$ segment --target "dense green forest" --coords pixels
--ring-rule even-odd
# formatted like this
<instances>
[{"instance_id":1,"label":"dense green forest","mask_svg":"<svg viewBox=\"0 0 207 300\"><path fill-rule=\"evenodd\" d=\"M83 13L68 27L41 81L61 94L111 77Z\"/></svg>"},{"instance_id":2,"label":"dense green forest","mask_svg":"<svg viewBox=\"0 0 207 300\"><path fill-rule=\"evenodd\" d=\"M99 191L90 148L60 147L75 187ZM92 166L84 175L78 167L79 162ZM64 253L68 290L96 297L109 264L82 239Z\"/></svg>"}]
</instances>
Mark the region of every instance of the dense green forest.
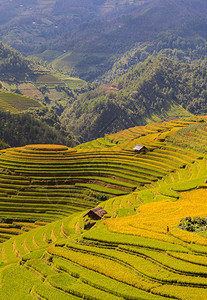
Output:
<instances>
[{"instance_id":1,"label":"dense green forest","mask_svg":"<svg viewBox=\"0 0 207 300\"><path fill-rule=\"evenodd\" d=\"M36 119L29 114L25 113L17 114L11 114L7 112L0 112L0 140L12 147L16 146L20 146L28 144L32 144L36 143L39 144L43 143L54 144L61 144L70 146L74 145L74 141L72 137L68 138L65 137L59 132L55 129L51 127L44 122Z\"/></svg>"},{"instance_id":2,"label":"dense green forest","mask_svg":"<svg viewBox=\"0 0 207 300\"><path fill-rule=\"evenodd\" d=\"M156 57L149 57L145 62L137 64L137 66L127 73L108 84L102 85L78 96L76 100L65 109L61 117L62 122L66 128L71 130L83 141L89 140L95 137L103 136L105 133L114 132L132 126L145 124L149 122L161 120L179 116L190 116L190 114L205 114L207 111L207 73L206 60L202 61L197 64L191 64L178 62L161 55Z\"/></svg>"},{"instance_id":3,"label":"dense green forest","mask_svg":"<svg viewBox=\"0 0 207 300\"><path fill-rule=\"evenodd\" d=\"M0 42L0 80L24 80L29 78L33 72L32 70L33 66L33 65L32 61L25 58L17 51L16 51L10 47Z\"/></svg>"},{"instance_id":4,"label":"dense green forest","mask_svg":"<svg viewBox=\"0 0 207 300\"><path fill-rule=\"evenodd\" d=\"M156 56L161 54L174 60L186 63L197 63L198 60L203 60L207 58L207 41L202 37L194 36L196 37L189 36L185 36L184 31L182 35L180 32L166 31L167 32L160 33L154 41L141 43L137 43L133 48L128 51L124 53L125 54L112 65L114 66L99 79L103 80L105 82L109 82L122 75L129 71L129 69L135 66L140 62L144 62L149 56Z\"/></svg>"}]
</instances>

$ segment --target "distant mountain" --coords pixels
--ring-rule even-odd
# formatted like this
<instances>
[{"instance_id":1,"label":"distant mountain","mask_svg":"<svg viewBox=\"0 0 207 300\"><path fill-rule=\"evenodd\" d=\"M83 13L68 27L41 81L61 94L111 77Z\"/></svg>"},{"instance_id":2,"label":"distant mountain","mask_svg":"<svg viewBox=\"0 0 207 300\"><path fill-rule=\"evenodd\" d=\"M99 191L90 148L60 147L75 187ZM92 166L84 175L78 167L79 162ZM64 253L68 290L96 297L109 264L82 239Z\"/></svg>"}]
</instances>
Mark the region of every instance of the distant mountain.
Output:
<instances>
[{"instance_id":1,"label":"distant mountain","mask_svg":"<svg viewBox=\"0 0 207 300\"><path fill-rule=\"evenodd\" d=\"M3 42L8 43L25 54L32 53L48 48L48 44L52 45L53 41L61 36L63 42L65 37L70 31L73 36L73 40L76 41L76 31L80 36L83 28L88 27L95 32L92 23L96 20L104 18L110 19L132 10L133 8L144 4L150 2L149 0L145 1L136 0L132 2L128 0L124 1L119 0L117 1L112 0L108 1L104 0L86 0L82 1L78 0L58 0L50 1L24 0L10 1L2 0L0 4L0 36ZM60 50L61 45L58 50Z\"/></svg>"},{"instance_id":2,"label":"distant mountain","mask_svg":"<svg viewBox=\"0 0 207 300\"><path fill-rule=\"evenodd\" d=\"M191 59L198 59L200 54L207 56L206 38L207 26L207 4L205 0L152 0L140 1L90 0L81 1L67 0L58 0L49 2L35 1L6 1L2 0L0 6L0 39L26 54L34 54L52 63L55 67L87 80L92 81L110 70L115 62L126 52L135 47L138 43L142 49L147 42L149 47L146 52L152 54L154 50L159 52L164 49L184 51L185 55ZM193 41L199 41L197 49ZM142 52L142 58L146 57L146 53ZM167 38L169 31L171 35ZM183 54L178 53L177 57Z\"/></svg>"},{"instance_id":3,"label":"distant mountain","mask_svg":"<svg viewBox=\"0 0 207 300\"><path fill-rule=\"evenodd\" d=\"M87 141L102 136L107 133L115 132L133 126L146 124L150 122L182 116L189 116L192 114L203 114L207 113L207 72L206 61L198 65L176 62L163 56L151 57L144 62L139 64L129 72L108 84L102 85L97 88L79 96L74 103L66 108L61 117L62 123L79 137L80 141Z\"/></svg>"},{"instance_id":4,"label":"distant mountain","mask_svg":"<svg viewBox=\"0 0 207 300\"><path fill-rule=\"evenodd\" d=\"M149 53L159 52L165 49L183 51L185 56L189 57L189 59L201 59L200 55L207 57L207 38L206 34L207 30L207 3L203 0L199 1L177 0L174 1L160 0L146 2L142 5L133 7L133 11L127 11L123 14L113 17L113 19L108 18L104 19L99 18L83 25L77 28L75 32L71 31L66 34L63 40L61 35L57 41L53 43L53 50L57 49L60 45L62 50L65 49L66 53L55 59L53 63L57 67L74 72L83 78L90 81L95 79L109 70L117 60L127 51L131 50L138 43L141 48L145 47L147 42ZM142 60L146 57L147 53L142 51ZM179 52L177 57L182 56Z\"/></svg>"}]
</instances>

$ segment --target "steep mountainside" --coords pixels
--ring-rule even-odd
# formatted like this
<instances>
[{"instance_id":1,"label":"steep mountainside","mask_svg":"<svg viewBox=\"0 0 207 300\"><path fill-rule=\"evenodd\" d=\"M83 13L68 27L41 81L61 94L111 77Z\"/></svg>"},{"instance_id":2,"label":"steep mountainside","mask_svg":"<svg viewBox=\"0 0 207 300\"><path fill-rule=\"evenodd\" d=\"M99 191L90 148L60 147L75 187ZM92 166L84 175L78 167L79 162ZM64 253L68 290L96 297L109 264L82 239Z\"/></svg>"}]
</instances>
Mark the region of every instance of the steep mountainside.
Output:
<instances>
[{"instance_id":1,"label":"steep mountainside","mask_svg":"<svg viewBox=\"0 0 207 300\"><path fill-rule=\"evenodd\" d=\"M175 49L186 52L191 53L190 57L198 57L196 53L192 54L195 49L193 41L199 40L199 48L195 52L202 52L206 57L206 34L207 22L206 17L207 5L205 0L177 0L173 1L167 0L125 1L103 0L98 1L88 0L83 2L71 0L41 1L6 1L2 0L0 4L1 11L0 36L2 41L8 43L25 54L34 54L51 62L54 66L91 81L102 75L112 67L114 62L138 43L142 49L146 43L152 43L147 52L152 54L154 50L159 51L165 49ZM168 40L162 35L170 32L178 42L176 46L172 44L172 40ZM146 57L146 53L142 52L142 57Z\"/></svg>"},{"instance_id":2,"label":"steep mountainside","mask_svg":"<svg viewBox=\"0 0 207 300\"><path fill-rule=\"evenodd\" d=\"M206 29L207 25L206 14L207 8L206 1L199 1L193 0L191 1L183 0L169 1L157 0L150 1L143 6L134 6L133 11L127 12L118 18L108 19L103 21L100 19L91 25L86 23L74 32L67 33L63 42L61 37L57 43L53 44L57 49L59 45L67 52L54 60L53 64L57 67L76 72L79 76L88 80L93 80L110 69L115 61L128 50L134 47L136 43L139 43L141 48L147 43L152 43L148 51L152 54L158 44L158 51L165 49L175 49L190 52L194 51L194 45L193 40L200 40L200 50L206 57ZM161 35L164 33L168 34L169 30L175 36L178 41L178 46L173 46L171 41L166 41L165 36ZM146 57L144 50L141 56ZM199 58L194 52L194 57Z\"/></svg>"},{"instance_id":3,"label":"steep mountainside","mask_svg":"<svg viewBox=\"0 0 207 300\"><path fill-rule=\"evenodd\" d=\"M59 116L63 109L63 104L68 102L75 89L77 90L87 83L77 78L72 78L59 73L49 68L43 63L35 59L26 59L17 51L6 45L0 43L0 112L1 116L0 125L1 139L10 145L16 146L34 142L39 143L44 142L44 138L50 143L61 143L71 145L76 144L75 139L69 131L66 132L60 123ZM10 114L20 114L15 116ZM33 125L36 129L32 128Z\"/></svg>"},{"instance_id":4,"label":"steep mountainside","mask_svg":"<svg viewBox=\"0 0 207 300\"><path fill-rule=\"evenodd\" d=\"M190 113L197 114L201 113L205 114L207 109L206 81L207 71L205 63L197 65L179 63L162 56L148 58L144 63L139 64L128 73L107 85L103 85L93 90L81 95L71 104L66 108L61 117L62 123L74 132L78 136L81 141L85 141L102 136L106 133L115 132L130 126L143 125L149 122L181 116L190 116Z\"/></svg>"},{"instance_id":5,"label":"steep mountainside","mask_svg":"<svg viewBox=\"0 0 207 300\"><path fill-rule=\"evenodd\" d=\"M16 51L10 47L0 42L0 80L25 80L29 78L34 72L34 64L32 61L25 58L17 51Z\"/></svg>"}]
</instances>

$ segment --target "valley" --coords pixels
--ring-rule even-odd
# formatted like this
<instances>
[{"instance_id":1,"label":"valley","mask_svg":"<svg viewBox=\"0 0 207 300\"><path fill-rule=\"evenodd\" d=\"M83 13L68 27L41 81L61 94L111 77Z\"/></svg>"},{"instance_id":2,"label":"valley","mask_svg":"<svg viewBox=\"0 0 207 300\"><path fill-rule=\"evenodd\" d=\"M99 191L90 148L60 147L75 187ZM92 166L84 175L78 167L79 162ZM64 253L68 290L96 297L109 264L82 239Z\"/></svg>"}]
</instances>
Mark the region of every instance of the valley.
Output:
<instances>
[{"instance_id":1,"label":"valley","mask_svg":"<svg viewBox=\"0 0 207 300\"><path fill-rule=\"evenodd\" d=\"M207 132L207 5L205 0L48 0L20 0L10 1L0 0L0 300L76 300L80 299L97 300L165 300L203 300L207 298Z\"/></svg>"}]
</instances>

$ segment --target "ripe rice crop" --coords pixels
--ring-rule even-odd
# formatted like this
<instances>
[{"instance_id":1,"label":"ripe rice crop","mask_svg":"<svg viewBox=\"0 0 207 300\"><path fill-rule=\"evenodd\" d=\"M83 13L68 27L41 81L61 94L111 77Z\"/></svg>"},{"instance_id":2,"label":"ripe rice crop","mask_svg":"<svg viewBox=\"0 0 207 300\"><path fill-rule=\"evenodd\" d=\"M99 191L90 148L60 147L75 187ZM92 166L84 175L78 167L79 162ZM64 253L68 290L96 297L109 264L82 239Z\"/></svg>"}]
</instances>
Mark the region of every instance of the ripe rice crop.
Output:
<instances>
[{"instance_id":1,"label":"ripe rice crop","mask_svg":"<svg viewBox=\"0 0 207 300\"><path fill-rule=\"evenodd\" d=\"M93 286L100 290L104 290L109 292L117 296L127 299L135 300L138 296L141 299L145 300L158 299L162 299L161 297L159 298L155 295L147 293L146 292L128 285L122 283L118 281L108 277L101 274L80 266L68 260L63 259L59 257L53 257L53 261L56 268L74 276L75 273L80 280Z\"/></svg>"},{"instance_id":2,"label":"ripe rice crop","mask_svg":"<svg viewBox=\"0 0 207 300\"><path fill-rule=\"evenodd\" d=\"M99 227L87 232L84 232L83 237L83 239L87 241L87 242L91 242L98 245L106 245L114 246L114 247L118 245L130 245L147 248L149 249L153 249L165 251L177 251L186 253L188 250L182 246L177 244L172 244L168 242L163 241L149 238L142 237L137 235L132 235L124 234L116 232L116 233L108 231L106 226L102 225L104 224L99 224ZM173 237L172 240L170 241L173 241ZM184 243L183 244L185 247Z\"/></svg>"},{"instance_id":3,"label":"ripe rice crop","mask_svg":"<svg viewBox=\"0 0 207 300\"><path fill-rule=\"evenodd\" d=\"M38 150L45 151L43 150L49 151L47 150L52 151L67 151L65 150L69 151L69 148L66 146L61 145L45 144L36 144L32 145L27 145L24 147L25 149L34 150ZM72 148L70 149L73 151L75 151Z\"/></svg>"},{"instance_id":4,"label":"ripe rice crop","mask_svg":"<svg viewBox=\"0 0 207 300\"><path fill-rule=\"evenodd\" d=\"M132 249L133 252L143 256L147 259L149 259L153 261L154 262L158 263L164 267L168 267L166 268L173 270L171 271L176 271L184 273L187 275L196 276L196 275L207 276L207 267L202 265L197 265L193 259L191 262L182 260L179 259L179 255L187 256L188 255L184 253L176 253L175 256L171 256L169 251L169 255L167 255L163 252L154 251L146 249L141 249L134 247L127 247L127 251L128 250ZM192 255L190 256L196 258L196 255Z\"/></svg>"},{"instance_id":5,"label":"ripe rice crop","mask_svg":"<svg viewBox=\"0 0 207 300\"><path fill-rule=\"evenodd\" d=\"M207 257L201 255L188 253L174 252L168 252L168 256L169 255L183 261L190 262L197 265L206 266L207 268Z\"/></svg>"},{"instance_id":6,"label":"ripe rice crop","mask_svg":"<svg viewBox=\"0 0 207 300\"><path fill-rule=\"evenodd\" d=\"M93 255L88 254L74 251L60 247L49 247L48 252L53 255L59 256L70 260L76 263L89 269L105 275L109 277L113 278L119 281L142 289L148 290L158 285L150 282L138 275L134 271L127 268L118 263L111 260Z\"/></svg>"},{"instance_id":7,"label":"ripe rice crop","mask_svg":"<svg viewBox=\"0 0 207 300\"><path fill-rule=\"evenodd\" d=\"M171 234L172 235L177 238L185 242L190 243L196 244L203 245L207 246L207 239L194 233L183 230L177 228L173 228L175 229L172 229Z\"/></svg>"},{"instance_id":8,"label":"ripe rice crop","mask_svg":"<svg viewBox=\"0 0 207 300\"><path fill-rule=\"evenodd\" d=\"M203 189L202 189L192 191L188 192L181 193L182 199L175 202L166 201L162 201L154 203L148 203L139 207L138 214L129 217L125 217L117 219L112 219L104 221L110 231L130 234L153 238L168 241L172 238L168 235L166 235L166 229L168 225L172 231L172 235L178 237L182 240L186 242L197 242L203 245L207 245L206 239L198 236L192 233L191 234L187 232L182 230L174 229L178 225L180 220L188 216L196 217L197 216L205 217L207 214L207 204L206 200L207 194L207 190ZM180 233L181 237L177 234Z\"/></svg>"},{"instance_id":9,"label":"ripe rice crop","mask_svg":"<svg viewBox=\"0 0 207 300\"><path fill-rule=\"evenodd\" d=\"M166 284L168 285L163 285L158 287L154 289L153 290L154 293L158 293L163 295L164 296L177 299L186 300L193 300L206 299L206 288L199 288L187 286L177 286Z\"/></svg>"}]
</instances>

